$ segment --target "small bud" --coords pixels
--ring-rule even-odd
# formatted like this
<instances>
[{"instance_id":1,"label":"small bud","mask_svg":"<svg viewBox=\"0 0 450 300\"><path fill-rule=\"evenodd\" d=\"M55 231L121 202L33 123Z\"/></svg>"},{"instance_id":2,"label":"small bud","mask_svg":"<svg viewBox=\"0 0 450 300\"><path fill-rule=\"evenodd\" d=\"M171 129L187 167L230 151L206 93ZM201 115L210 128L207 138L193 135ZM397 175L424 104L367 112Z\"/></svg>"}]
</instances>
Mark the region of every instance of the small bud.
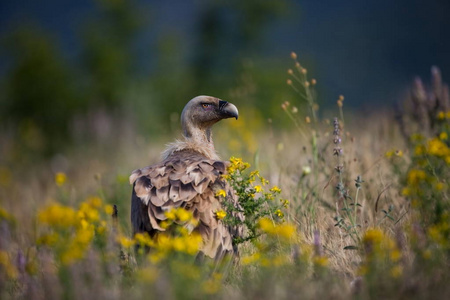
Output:
<instances>
[{"instance_id":1,"label":"small bud","mask_svg":"<svg viewBox=\"0 0 450 300\"><path fill-rule=\"evenodd\" d=\"M290 103L289 101L285 101L284 103L287 107L288 105L289 107Z\"/></svg>"},{"instance_id":2,"label":"small bud","mask_svg":"<svg viewBox=\"0 0 450 300\"><path fill-rule=\"evenodd\" d=\"M305 81L304 85L305 83L305 87L309 87L310 83L307 81Z\"/></svg>"},{"instance_id":3,"label":"small bud","mask_svg":"<svg viewBox=\"0 0 450 300\"><path fill-rule=\"evenodd\" d=\"M305 117L305 121L307 124L311 123L311 120L309 116L307 116Z\"/></svg>"},{"instance_id":4,"label":"small bud","mask_svg":"<svg viewBox=\"0 0 450 300\"><path fill-rule=\"evenodd\" d=\"M316 85L317 82L316 79L312 79L311 81L311 85Z\"/></svg>"},{"instance_id":5,"label":"small bud","mask_svg":"<svg viewBox=\"0 0 450 300\"><path fill-rule=\"evenodd\" d=\"M293 70L292 69L288 69L287 73L290 75L293 75Z\"/></svg>"},{"instance_id":6,"label":"small bud","mask_svg":"<svg viewBox=\"0 0 450 300\"><path fill-rule=\"evenodd\" d=\"M281 103L281 108L284 110L286 110L286 105L284 102L282 105Z\"/></svg>"},{"instance_id":7,"label":"small bud","mask_svg":"<svg viewBox=\"0 0 450 300\"><path fill-rule=\"evenodd\" d=\"M306 68L302 68L301 72L303 73L301 74L307 74L307 69Z\"/></svg>"},{"instance_id":8,"label":"small bud","mask_svg":"<svg viewBox=\"0 0 450 300\"><path fill-rule=\"evenodd\" d=\"M302 67L301 66L299 62L296 62L295 66L298 68Z\"/></svg>"},{"instance_id":9,"label":"small bud","mask_svg":"<svg viewBox=\"0 0 450 300\"><path fill-rule=\"evenodd\" d=\"M309 166L303 166L302 169L302 175L305 176L310 174L311 172L311 167Z\"/></svg>"},{"instance_id":10,"label":"small bud","mask_svg":"<svg viewBox=\"0 0 450 300\"><path fill-rule=\"evenodd\" d=\"M338 98L339 100L344 101L344 96L342 95L341 94Z\"/></svg>"},{"instance_id":11,"label":"small bud","mask_svg":"<svg viewBox=\"0 0 450 300\"><path fill-rule=\"evenodd\" d=\"M291 79L287 79L287 83L288 85L292 85L292 80Z\"/></svg>"},{"instance_id":12,"label":"small bud","mask_svg":"<svg viewBox=\"0 0 450 300\"><path fill-rule=\"evenodd\" d=\"M297 106L296 108L295 105L292 109L292 113L294 113L294 114L298 112Z\"/></svg>"},{"instance_id":13,"label":"small bud","mask_svg":"<svg viewBox=\"0 0 450 300\"><path fill-rule=\"evenodd\" d=\"M335 147L333 150L333 155L339 156L343 153L342 148L338 147Z\"/></svg>"},{"instance_id":14,"label":"small bud","mask_svg":"<svg viewBox=\"0 0 450 300\"><path fill-rule=\"evenodd\" d=\"M338 107L343 107L343 102L341 100L337 100L337 103Z\"/></svg>"},{"instance_id":15,"label":"small bud","mask_svg":"<svg viewBox=\"0 0 450 300\"><path fill-rule=\"evenodd\" d=\"M295 52L291 52L290 56L291 56L292 59L296 60L297 58L297 54Z\"/></svg>"}]
</instances>

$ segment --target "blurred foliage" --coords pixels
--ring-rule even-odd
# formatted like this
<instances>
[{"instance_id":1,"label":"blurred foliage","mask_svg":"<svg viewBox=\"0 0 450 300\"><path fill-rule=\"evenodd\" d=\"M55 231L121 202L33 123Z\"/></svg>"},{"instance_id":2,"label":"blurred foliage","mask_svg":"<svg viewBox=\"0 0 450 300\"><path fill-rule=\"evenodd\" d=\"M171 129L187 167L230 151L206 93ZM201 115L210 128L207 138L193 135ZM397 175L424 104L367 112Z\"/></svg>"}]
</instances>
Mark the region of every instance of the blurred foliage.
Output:
<instances>
[{"instance_id":1,"label":"blurred foliage","mask_svg":"<svg viewBox=\"0 0 450 300\"><path fill-rule=\"evenodd\" d=\"M153 137L178 129L179 111L189 99L200 94L214 95L233 102L241 108L254 108L267 118L286 93L281 81L272 75L283 71L281 66L261 60L264 45L263 36L272 21L285 15L288 11L289 1L199 1L198 15L194 22L194 30L191 36L181 39L177 32L163 30L157 34L156 42L143 38L142 34L151 27L152 6L135 1L94 0L94 12L81 27L75 30L79 33L81 52L69 61L58 45L59 41L50 37L52 33L41 30L39 24L29 24L8 33L3 39L7 49L4 53L9 63L5 76L1 79L4 91L0 99L1 117L6 121L1 130L8 132L15 150L15 160L22 160L27 157L48 157L64 151L67 147L87 139L107 143L99 136L106 136L102 117L104 113L114 119L106 120L114 132L118 125L114 118L126 120L133 126ZM139 47L147 49L144 57L138 53ZM150 70L146 67L150 61Z\"/></svg>"}]
</instances>

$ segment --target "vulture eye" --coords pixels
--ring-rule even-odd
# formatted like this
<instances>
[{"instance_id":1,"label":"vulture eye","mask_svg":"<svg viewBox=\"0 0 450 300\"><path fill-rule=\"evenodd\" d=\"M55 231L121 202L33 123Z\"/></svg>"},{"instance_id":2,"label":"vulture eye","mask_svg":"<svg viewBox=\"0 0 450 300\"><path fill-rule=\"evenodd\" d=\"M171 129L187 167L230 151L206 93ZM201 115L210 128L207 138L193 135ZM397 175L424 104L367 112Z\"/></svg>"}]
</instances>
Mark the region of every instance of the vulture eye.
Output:
<instances>
[{"instance_id":1,"label":"vulture eye","mask_svg":"<svg viewBox=\"0 0 450 300\"><path fill-rule=\"evenodd\" d=\"M202 106L204 109L211 109L212 107L212 105L207 103L203 103Z\"/></svg>"}]
</instances>

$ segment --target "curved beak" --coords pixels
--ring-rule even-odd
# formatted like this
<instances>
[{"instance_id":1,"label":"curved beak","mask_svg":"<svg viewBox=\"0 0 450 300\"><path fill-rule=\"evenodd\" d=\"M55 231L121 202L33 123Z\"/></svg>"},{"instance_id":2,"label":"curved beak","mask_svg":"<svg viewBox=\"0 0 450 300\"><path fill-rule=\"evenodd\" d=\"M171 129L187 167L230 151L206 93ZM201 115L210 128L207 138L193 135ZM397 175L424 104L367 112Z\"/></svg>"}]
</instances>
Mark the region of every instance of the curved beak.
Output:
<instances>
[{"instance_id":1,"label":"curved beak","mask_svg":"<svg viewBox=\"0 0 450 300\"><path fill-rule=\"evenodd\" d=\"M223 118L230 118L234 117L237 121L239 115L237 107L233 104L226 101L219 100L219 109Z\"/></svg>"}]
</instances>

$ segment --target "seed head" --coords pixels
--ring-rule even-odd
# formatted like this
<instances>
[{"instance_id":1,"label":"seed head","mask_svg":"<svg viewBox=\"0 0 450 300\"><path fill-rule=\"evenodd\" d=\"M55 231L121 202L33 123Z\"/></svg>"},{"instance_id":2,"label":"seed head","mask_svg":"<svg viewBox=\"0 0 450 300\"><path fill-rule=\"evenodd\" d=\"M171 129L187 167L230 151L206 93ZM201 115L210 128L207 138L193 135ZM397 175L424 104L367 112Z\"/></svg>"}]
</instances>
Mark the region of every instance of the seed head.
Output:
<instances>
[{"instance_id":1,"label":"seed head","mask_svg":"<svg viewBox=\"0 0 450 300\"><path fill-rule=\"evenodd\" d=\"M292 69L288 69L287 73L290 75L293 75L293 70Z\"/></svg>"},{"instance_id":2,"label":"seed head","mask_svg":"<svg viewBox=\"0 0 450 300\"><path fill-rule=\"evenodd\" d=\"M292 80L291 79L287 79L287 83L288 85L292 85Z\"/></svg>"},{"instance_id":3,"label":"seed head","mask_svg":"<svg viewBox=\"0 0 450 300\"><path fill-rule=\"evenodd\" d=\"M291 56L292 59L296 60L297 58L297 54L295 52L291 52L290 56Z\"/></svg>"},{"instance_id":4,"label":"seed head","mask_svg":"<svg viewBox=\"0 0 450 300\"><path fill-rule=\"evenodd\" d=\"M302 71L302 74L306 75L307 73L307 69L306 68L302 68L301 73Z\"/></svg>"},{"instance_id":5,"label":"seed head","mask_svg":"<svg viewBox=\"0 0 450 300\"><path fill-rule=\"evenodd\" d=\"M311 85L316 85L317 82L316 79L312 79L311 81Z\"/></svg>"}]
</instances>

